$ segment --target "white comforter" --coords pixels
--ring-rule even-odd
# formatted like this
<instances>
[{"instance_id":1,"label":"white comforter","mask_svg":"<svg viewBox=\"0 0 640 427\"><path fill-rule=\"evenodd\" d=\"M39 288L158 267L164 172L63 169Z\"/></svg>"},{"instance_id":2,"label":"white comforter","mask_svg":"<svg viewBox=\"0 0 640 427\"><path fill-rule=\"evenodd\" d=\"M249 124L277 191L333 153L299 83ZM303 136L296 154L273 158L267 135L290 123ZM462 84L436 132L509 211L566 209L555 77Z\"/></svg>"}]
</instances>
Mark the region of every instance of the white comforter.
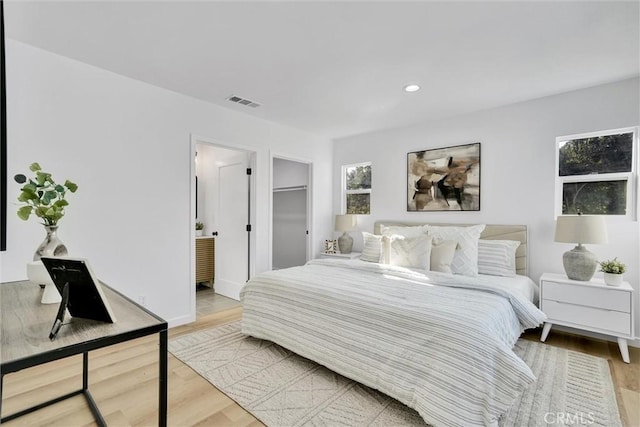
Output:
<instances>
[{"instance_id":1,"label":"white comforter","mask_svg":"<svg viewBox=\"0 0 640 427\"><path fill-rule=\"evenodd\" d=\"M313 260L305 266L263 273L251 279L240 292L243 305L242 332L251 336L272 341L347 377L379 390L417 410L426 422L438 426L496 425L499 417L509 408L515 399L535 378L530 369L512 350L522 330L540 325L545 315L519 292L510 292L507 287L494 285L489 276L472 278L431 272L423 273L403 268L370 263L335 260Z\"/></svg>"}]
</instances>

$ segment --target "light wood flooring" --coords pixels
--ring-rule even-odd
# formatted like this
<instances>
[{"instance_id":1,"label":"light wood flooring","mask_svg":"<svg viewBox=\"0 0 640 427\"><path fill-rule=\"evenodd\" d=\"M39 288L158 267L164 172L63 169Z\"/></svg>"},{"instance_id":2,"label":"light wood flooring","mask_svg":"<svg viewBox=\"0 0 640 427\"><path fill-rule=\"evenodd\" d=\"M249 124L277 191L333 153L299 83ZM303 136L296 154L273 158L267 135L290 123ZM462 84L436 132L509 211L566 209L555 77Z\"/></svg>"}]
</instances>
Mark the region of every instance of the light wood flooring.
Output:
<instances>
[{"instance_id":1,"label":"light wood flooring","mask_svg":"<svg viewBox=\"0 0 640 427\"><path fill-rule=\"evenodd\" d=\"M196 288L196 312L198 318L204 316L228 309L242 306L239 301L215 293L214 289L206 286L198 285Z\"/></svg>"},{"instance_id":2,"label":"light wood flooring","mask_svg":"<svg viewBox=\"0 0 640 427\"><path fill-rule=\"evenodd\" d=\"M158 376L157 337L146 337L90 353L90 389L109 426L157 426ZM169 354L169 397L168 425L173 426L262 426L260 422L184 364ZM81 384L82 359L76 356L7 375L4 384L3 414L7 414L79 388ZM640 349L630 348L631 364L622 363L617 344L552 331L546 343L607 358L612 370L620 412L625 426L640 426ZM21 426L89 426L96 425L82 395L73 398L4 424L8 427ZM169 338L231 322L241 317L241 308L238 307L200 317L192 324L170 329ZM524 339L539 340L539 330L525 333Z\"/></svg>"}]
</instances>

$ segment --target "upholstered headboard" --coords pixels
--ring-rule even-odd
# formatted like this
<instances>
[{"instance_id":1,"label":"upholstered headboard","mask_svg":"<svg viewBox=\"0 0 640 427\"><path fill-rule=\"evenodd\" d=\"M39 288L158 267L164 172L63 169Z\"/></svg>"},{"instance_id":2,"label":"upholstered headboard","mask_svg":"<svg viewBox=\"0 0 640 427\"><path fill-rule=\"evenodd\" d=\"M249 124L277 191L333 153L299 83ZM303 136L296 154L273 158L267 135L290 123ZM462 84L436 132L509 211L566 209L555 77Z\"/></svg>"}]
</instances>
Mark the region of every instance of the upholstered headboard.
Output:
<instances>
[{"instance_id":1,"label":"upholstered headboard","mask_svg":"<svg viewBox=\"0 0 640 427\"><path fill-rule=\"evenodd\" d=\"M527 257L528 251L527 245L528 241L527 225L503 225L487 224L484 230L479 238L489 240L512 240L522 242L516 252L516 273L520 275L527 275L528 271L528 261ZM381 234L381 230L382 226L415 226L427 224L437 226L470 226L476 224L462 224L411 222L387 221L376 221L374 224L374 234Z\"/></svg>"}]
</instances>

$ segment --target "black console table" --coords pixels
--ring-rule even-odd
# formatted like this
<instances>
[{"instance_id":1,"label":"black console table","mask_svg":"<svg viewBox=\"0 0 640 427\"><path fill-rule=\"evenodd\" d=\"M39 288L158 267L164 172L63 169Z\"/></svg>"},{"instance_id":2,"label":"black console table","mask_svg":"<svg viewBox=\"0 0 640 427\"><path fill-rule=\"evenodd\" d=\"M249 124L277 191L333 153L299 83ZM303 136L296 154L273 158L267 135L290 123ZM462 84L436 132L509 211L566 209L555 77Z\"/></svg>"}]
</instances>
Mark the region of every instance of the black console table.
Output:
<instances>
[{"instance_id":1,"label":"black console table","mask_svg":"<svg viewBox=\"0 0 640 427\"><path fill-rule=\"evenodd\" d=\"M167 341L167 322L106 285L101 285L117 320L112 324L77 318L67 317L54 342L48 338L59 304L40 304L41 290L39 286L28 281L0 283L0 318L1 334L0 357L0 423L13 419L80 394L84 395L98 425L107 426L89 390L88 371L88 352L97 349L149 335L159 333L159 426L167 427L167 376L168 364ZM83 373L82 388L64 395L9 415L2 415L2 386L5 375L27 368L78 354L83 354Z\"/></svg>"}]
</instances>

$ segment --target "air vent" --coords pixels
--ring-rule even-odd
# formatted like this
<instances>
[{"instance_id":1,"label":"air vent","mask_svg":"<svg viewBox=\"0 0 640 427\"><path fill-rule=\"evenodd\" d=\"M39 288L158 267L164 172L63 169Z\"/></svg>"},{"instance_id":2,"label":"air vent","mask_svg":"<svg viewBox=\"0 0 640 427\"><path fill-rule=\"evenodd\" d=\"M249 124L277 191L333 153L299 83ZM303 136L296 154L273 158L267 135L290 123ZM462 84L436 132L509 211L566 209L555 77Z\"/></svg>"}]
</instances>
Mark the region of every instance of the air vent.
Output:
<instances>
[{"instance_id":1,"label":"air vent","mask_svg":"<svg viewBox=\"0 0 640 427\"><path fill-rule=\"evenodd\" d=\"M231 102L243 105L254 108L261 106L262 105L258 103L248 99L239 97L234 95L231 96L226 99Z\"/></svg>"}]
</instances>

